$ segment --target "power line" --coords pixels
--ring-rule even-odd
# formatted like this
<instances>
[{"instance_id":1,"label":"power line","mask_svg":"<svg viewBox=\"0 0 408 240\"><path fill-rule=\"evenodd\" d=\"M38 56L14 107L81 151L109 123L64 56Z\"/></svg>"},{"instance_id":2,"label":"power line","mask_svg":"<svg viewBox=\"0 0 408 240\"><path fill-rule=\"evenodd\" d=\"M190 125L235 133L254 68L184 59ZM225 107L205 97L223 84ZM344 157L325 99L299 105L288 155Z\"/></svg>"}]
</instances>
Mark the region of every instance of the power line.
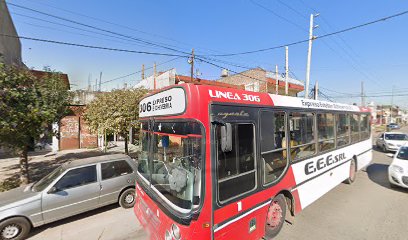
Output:
<instances>
[{"instance_id":1,"label":"power line","mask_svg":"<svg viewBox=\"0 0 408 240\"><path fill-rule=\"evenodd\" d=\"M67 27L93 33L110 37L116 38L127 41L131 41L127 39L129 39L140 42L146 43L146 41L138 39L133 38L133 37L114 32L97 27L75 21L61 17L53 15L33 9L11 3L7 3L9 4L20 8L38 13L55 18L72 23L101 31L111 34L115 35L122 36L122 37L113 36L106 34L88 30L71 26L64 24L38 18L18 13L14 13L14 14L42 21ZM213 61L218 61L223 63L229 65L246 69L251 69L254 67L243 66L242 64L238 64L225 61L221 60L211 59ZM191 53L184 52L176 49L165 47L164 48L178 52L186 54L190 54ZM164 47L163 46L155 44L151 44L151 45L160 47ZM121 37L129 38L125 39ZM115 24L110 22L109 22L111 24ZM90 17L88 18L92 18L94 17ZM176 56L178 55L173 55Z\"/></svg>"},{"instance_id":2,"label":"power line","mask_svg":"<svg viewBox=\"0 0 408 240\"><path fill-rule=\"evenodd\" d=\"M408 94L404 93L406 94L391 94L375 95L365 95L363 96L373 98L380 97L390 97L395 96L393 97L404 96L408 96ZM358 98L362 96L360 95L357 95L353 96L330 96L333 98Z\"/></svg>"},{"instance_id":3,"label":"power line","mask_svg":"<svg viewBox=\"0 0 408 240\"><path fill-rule=\"evenodd\" d=\"M13 38L29 40L41 42L51 43L55 44L72 46L79 47L87 48L104 50L121 52L134 53L141 54L154 55L165 56L169 56L186 57L183 55L172 54L166 53L152 52L123 49L115 48L103 47L99 46L89 45L74 43L58 41L45 39L34 38L22 36L16 36L4 34L0 34L0 36L3 36Z\"/></svg>"},{"instance_id":4,"label":"power line","mask_svg":"<svg viewBox=\"0 0 408 240\"><path fill-rule=\"evenodd\" d=\"M15 15L20 16L31 19L44 22L69 28L86 32L100 35L118 39L125 41L130 42L135 45L142 46L144 46L140 44L137 44L136 42L129 39L124 38L113 35L108 34L94 31L77 27L72 26L61 23L51 21L22 14L13 12L9 12ZM43 26L37 25L37 27L49 28L54 30L63 31L65 31L61 29L57 29L46 26ZM83 35L83 34L71 32L67 32L69 33ZM34 24L30 23L25 23L28 24L36 26ZM84 35L87 36L92 37L96 38L96 37L88 35ZM125 42L115 41L118 42L123 43ZM99 38L97 39L101 39L103 38ZM130 43L125 43L128 44Z\"/></svg>"},{"instance_id":5,"label":"power line","mask_svg":"<svg viewBox=\"0 0 408 240\"><path fill-rule=\"evenodd\" d=\"M108 24L126 29L136 32L148 35L155 37L157 37L171 41L188 46L193 46L193 44L181 41L165 36L140 30L133 27L131 27L113 22L103 19L91 16L81 13L55 6L41 2L34 2L37 4L50 7L59 10L75 15L80 16ZM202 49L220 53L220 51L212 49L200 47ZM177 47L175 46L170 44L162 43L160 43L168 46ZM33 1L27 0L31 3Z\"/></svg>"},{"instance_id":6,"label":"power line","mask_svg":"<svg viewBox=\"0 0 408 240\"><path fill-rule=\"evenodd\" d=\"M255 78L251 76L246 75L242 73L237 72L227 68L214 63L208 61L202 58L196 56L195 59L196 59L203 62L216 67L221 69L225 69L238 75L240 75L257 81L262 82L268 82L268 81L261 79Z\"/></svg>"},{"instance_id":7,"label":"power line","mask_svg":"<svg viewBox=\"0 0 408 240\"><path fill-rule=\"evenodd\" d=\"M148 41L123 34L97 27L87 24L65 18L47 13L34 9L26 7L16 4L8 2L8 5L23 9L37 13L47 16L51 17L68 22L83 26L101 31L112 34L120 36L127 38L144 43L145 44L160 47L169 50L181 53L188 54L190 54L189 53L172 48L164 46L163 45L154 43L155 42Z\"/></svg>"},{"instance_id":8,"label":"power line","mask_svg":"<svg viewBox=\"0 0 408 240\"><path fill-rule=\"evenodd\" d=\"M103 82L100 84L105 84L110 82L122 79L136 74L140 73L144 70L142 68L142 70L137 71L123 76L117 77ZM183 58L181 57L178 57L171 59L167 61L157 64L156 65L156 66L160 66L165 64L171 62L180 58ZM154 68L152 67L147 67L149 68L144 68L145 71L146 70L148 70Z\"/></svg>"},{"instance_id":9,"label":"power line","mask_svg":"<svg viewBox=\"0 0 408 240\"><path fill-rule=\"evenodd\" d=\"M314 37L313 40L324 38L353 30L371 25L380 22L384 21L404 15L408 13L408 11L405 11L385 17L378 19L365 23L357 25L337 31ZM212 56L221 57L230 56L243 55L256 53L261 52L268 51L276 49L283 48L287 46L297 45L303 43L307 42L311 39L304 39L306 40L302 40L290 43L278 45L278 46L271 47L260 49L249 51L233 53L225 54L220 54L206 55L208 56Z\"/></svg>"},{"instance_id":10,"label":"power line","mask_svg":"<svg viewBox=\"0 0 408 240\"><path fill-rule=\"evenodd\" d=\"M251 3L269 12L279 18L286 22L287 22L292 25L302 30L307 32L307 30L301 26L294 22L282 16L274 11L259 3L253 0L250 0Z\"/></svg>"}]
</instances>

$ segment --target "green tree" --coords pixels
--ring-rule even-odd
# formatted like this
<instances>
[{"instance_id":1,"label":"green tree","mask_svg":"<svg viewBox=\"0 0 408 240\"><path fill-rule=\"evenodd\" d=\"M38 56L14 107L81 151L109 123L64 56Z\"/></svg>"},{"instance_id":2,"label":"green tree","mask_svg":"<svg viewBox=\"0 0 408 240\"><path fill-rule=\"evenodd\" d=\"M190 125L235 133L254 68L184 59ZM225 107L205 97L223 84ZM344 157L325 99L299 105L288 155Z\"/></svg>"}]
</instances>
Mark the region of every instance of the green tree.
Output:
<instances>
[{"instance_id":1,"label":"green tree","mask_svg":"<svg viewBox=\"0 0 408 240\"><path fill-rule=\"evenodd\" d=\"M136 88L138 89L126 90L117 90L99 95L97 98L88 105L84 114L84 118L92 131L101 133L106 135L106 133L117 133L123 135L125 139L125 153L128 154L128 133L132 127L137 129L139 126L138 118L139 114L139 101L147 92L147 90L143 88Z\"/></svg>"},{"instance_id":2,"label":"green tree","mask_svg":"<svg viewBox=\"0 0 408 240\"><path fill-rule=\"evenodd\" d=\"M68 87L62 80L59 73L46 70L50 72L40 79L34 76L27 70L17 68L0 64L0 145L6 147L19 155L20 159L20 180L22 184L26 184L30 181L28 169L28 161L27 154L29 149L32 145L34 140L38 140L48 126L53 123L58 122L63 117L67 110L70 100L70 94L68 91Z\"/></svg>"}]
</instances>

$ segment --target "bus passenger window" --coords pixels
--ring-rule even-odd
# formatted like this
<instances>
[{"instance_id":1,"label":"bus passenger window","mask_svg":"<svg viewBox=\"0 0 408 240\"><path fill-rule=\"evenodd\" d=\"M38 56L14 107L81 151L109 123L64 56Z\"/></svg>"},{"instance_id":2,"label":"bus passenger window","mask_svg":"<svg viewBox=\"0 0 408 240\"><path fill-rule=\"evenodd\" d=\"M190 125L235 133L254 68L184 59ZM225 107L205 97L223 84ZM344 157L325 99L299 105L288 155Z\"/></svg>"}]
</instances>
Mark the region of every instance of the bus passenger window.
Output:
<instances>
[{"instance_id":1,"label":"bus passenger window","mask_svg":"<svg viewBox=\"0 0 408 240\"><path fill-rule=\"evenodd\" d=\"M362 114L360 117L360 139L363 140L368 139L370 135L370 119L369 115L365 114Z\"/></svg>"},{"instance_id":2,"label":"bus passenger window","mask_svg":"<svg viewBox=\"0 0 408 240\"><path fill-rule=\"evenodd\" d=\"M351 131L351 142L354 143L359 141L359 115L357 114L352 114L350 115Z\"/></svg>"},{"instance_id":3,"label":"bus passenger window","mask_svg":"<svg viewBox=\"0 0 408 240\"><path fill-rule=\"evenodd\" d=\"M264 175L264 184L269 183L274 181L278 179L283 173L287 165L287 160L285 126L285 112L273 112L265 111L261 113L261 150L262 160Z\"/></svg>"},{"instance_id":4,"label":"bus passenger window","mask_svg":"<svg viewBox=\"0 0 408 240\"><path fill-rule=\"evenodd\" d=\"M347 114L337 114L336 117L336 126L337 142L337 147L343 146L349 144L350 142L350 122L349 115Z\"/></svg>"},{"instance_id":5,"label":"bus passenger window","mask_svg":"<svg viewBox=\"0 0 408 240\"><path fill-rule=\"evenodd\" d=\"M290 121L290 142L289 147L290 145L290 151L291 159L294 161L310 156L314 155L316 152L315 136L314 123L314 113L306 113L292 112L289 117Z\"/></svg>"},{"instance_id":6,"label":"bus passenger window","mask_svg":"<svg viewBox=\"0 0 408 240\"><path fill-rule=\"evenodd\" d=\"M334 127L334 114L330 113L325 113L323 114L317 114L317 119L318 137L319 151L322 152L328 151L332 149L334 149L335 145Z\"/></svg>"},{"instance_id":7,"label":"bus passenger window","mask_svg":"<svg viewBox=\"0 0 408 240\"><path fill-rule=\"evenodd\" d=\"M217 159L218 187L218 197L220 201L224 201L254 189L256 176L255 171L255 156L254 133L254 124L232 124L232 150L229 152L224 152L221 150L220 131L220 127L217 127L217 149L218 155Z\"/></svg>"}]
</instances>

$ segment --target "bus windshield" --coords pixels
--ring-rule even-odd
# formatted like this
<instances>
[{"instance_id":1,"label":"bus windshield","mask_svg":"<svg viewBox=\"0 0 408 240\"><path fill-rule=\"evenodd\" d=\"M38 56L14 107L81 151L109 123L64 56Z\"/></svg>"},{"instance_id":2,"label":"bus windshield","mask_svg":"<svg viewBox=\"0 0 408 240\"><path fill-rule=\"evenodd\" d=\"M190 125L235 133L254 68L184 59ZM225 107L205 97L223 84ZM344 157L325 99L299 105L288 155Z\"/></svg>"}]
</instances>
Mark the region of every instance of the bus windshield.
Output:
<instances>
[{"instance_id":1,"label":"bus windshield","mask_svg":"<svg viewBox=\"0 0 408 240\"><path fill-rule=\"evenodd\" d=\"M140 141L141 149L138 160L139 160L138 172L147 180L151 189L156 192L170 205L175 209L182 212L188 212L195 206L199 204L202 162L202 131L200 125L195 122L155 122L149 129L147 122L141 124L141 128Z\"/></svg>"}]
</instances>

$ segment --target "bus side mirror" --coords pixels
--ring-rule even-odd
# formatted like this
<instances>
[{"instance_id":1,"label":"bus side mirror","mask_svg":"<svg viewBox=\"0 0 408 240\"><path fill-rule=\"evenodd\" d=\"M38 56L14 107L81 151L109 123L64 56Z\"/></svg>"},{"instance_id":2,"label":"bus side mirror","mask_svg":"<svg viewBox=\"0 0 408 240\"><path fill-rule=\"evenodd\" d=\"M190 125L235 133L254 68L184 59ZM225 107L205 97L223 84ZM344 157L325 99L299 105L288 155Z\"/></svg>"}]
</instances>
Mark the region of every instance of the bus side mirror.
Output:
<instances>
[{"instance_id":1,"label":"bus side mirror","mask_svg":"<svg viewBox=\"0 0 408 240\"><path fill-rule=\"evenodd\" d=\"M232 127L230 123L225 123L225 125L221 126L221 150L224 152L230 152L232 149Z\"/></svg>"}]
</instances>

